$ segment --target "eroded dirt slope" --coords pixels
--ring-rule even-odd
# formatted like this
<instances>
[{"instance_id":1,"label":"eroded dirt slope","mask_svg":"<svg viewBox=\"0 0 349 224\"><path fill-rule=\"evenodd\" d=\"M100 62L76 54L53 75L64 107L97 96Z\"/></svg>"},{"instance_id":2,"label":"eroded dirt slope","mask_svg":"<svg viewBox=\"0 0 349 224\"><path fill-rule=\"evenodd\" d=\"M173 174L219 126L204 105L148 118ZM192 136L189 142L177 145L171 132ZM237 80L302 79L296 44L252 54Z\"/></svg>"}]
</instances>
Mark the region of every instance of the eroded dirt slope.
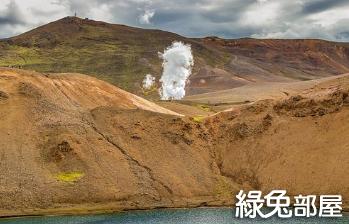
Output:
<instances>
[{"instance_id":1,"label":"eroded dirt slope","mask_svg":"<svg viewBox=\"0 0 349 224\"><path fill-rule=\"evenodd\" d=\"M349 133L349 78L346 76L319 84L298 94L275 100L266 100L237 107L230 111L219 113L204 120L193 120L188 117L180 117L169 111L95 79L76 74L41 74L17 70L0 69L0 76L0 215L47 214L88 212L165 207L185 207L205 205L230 205L234 194L241 189L259 189L267 191L277 188L287 189L290 194L342 194L347 207L349 194L348 184L349 157L347 137Z\"/></svg>"},{"instance_id":2,"label":"eroded dirt slope","mask_svg":"<svg viewBox=\"0 0 349 224\"><path fill-rule=\"evenodd\" d=\"M195 205L216 200L217 182L220 178L208 147L208 141L203 134L204 127L182 119L173 112L121 90L113 86L86 76L75 74L46 75L25 71L0 69L0 118L0 153L1 157L0 170L0 215L12 214L37 213L31 209L52 209L56 212L65 208L85 211L89 208L102 209L128 209ZM80 176L75 180L71 180L71 175Z\"/></svg>"}]
</instances>

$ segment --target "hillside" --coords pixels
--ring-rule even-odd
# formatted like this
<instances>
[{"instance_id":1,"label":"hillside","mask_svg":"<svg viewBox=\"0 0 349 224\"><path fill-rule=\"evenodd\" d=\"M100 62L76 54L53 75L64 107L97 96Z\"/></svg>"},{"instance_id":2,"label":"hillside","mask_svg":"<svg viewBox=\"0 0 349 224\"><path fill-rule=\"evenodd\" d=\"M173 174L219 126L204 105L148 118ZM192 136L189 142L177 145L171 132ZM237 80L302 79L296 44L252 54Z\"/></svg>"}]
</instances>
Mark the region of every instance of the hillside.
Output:
<instances>
[{"instance_id":1,"label":"hillside","mask_svg":"<svg viewBox=\"0 0 349 224\"><path fill-rule=\"evenodd\" d=\"M206 48L195 41L190 40L175 34L156 30L146 30L120 25L116 25L73 17L67 17L62 19L48 24L23 34L0 42L0 66L11 66L34 70L42 72L76 72L88 74L109 82L129 91L135 92L140 91L141 83L146 73L151 73L159 77L161 73L161 61L158 56L158 52L163 50L175 40L189 41L195 50L198 65L203 64L217 65L224 62L224 59L220 53Z\"/></svg>"},{"instance_id":2,"label":"hillside","mask_svg":"<svg viewBox=\"0 0 349 224\"><path fill-rule=\"evenodd\" d=\"M243 86L225 90L221 90L213 92L200 94L192 95L185 97L182 103L200 104L212 107L221 105L227 107L234 105L250 103L265 99L279 99L312 88L318 84L327 81L335 80L343 76L347 76L349 74L344 74L340 75L332 76L329 77L305 81L283 82L273 82L253 83Z\"/></svg>"},{"instance_id":3,"label":"hillside","mask_svg":"<svg viewBox=\"0 0 349 224\"><path fill-rule=\"evenodd\" d=\"M276 188L287 189L289 194L341 194L344 199L344 207L348 208L349 186L348 172L349 166L348 136L349 124L349 75L317 83L312 87L279 99L260 100L254 103L235 107L231 110L203 119L178 116L170 111L94 78L79 74L44 74L16 69L0 68L0 75L0 183L0 216L14 215L100 212L134 209L201 206L206 205L230 205L234 194L241 189L260 189L266 192Z\"/></svg>"},{"instance_id":4,"label":"hillside","mask_svg":"<svg viewBox=\"0 0 349 224\"><path fill-rule=\"evenodd\" d=\"M313 79L341 74L349 72L349 45L319 40L268 40L248 39L226 40L215 37L211 37L200 39L183 37L176 34L157 30L149 30L105 23L74 17L66 17L15 37L0 41L0 66L18 67L41 72L75 72L87 74L101 79L138 95L143 95L141 88L141 83L146 73L150 73L159 78L161 74L161 61L158 57L158 52L162 52L174 40L186 42L192 45L195 61L195 66L187 91L189 95L197 94L239 87L248 84L267 82L289 82Z\"/></svg>"}]
</instances>

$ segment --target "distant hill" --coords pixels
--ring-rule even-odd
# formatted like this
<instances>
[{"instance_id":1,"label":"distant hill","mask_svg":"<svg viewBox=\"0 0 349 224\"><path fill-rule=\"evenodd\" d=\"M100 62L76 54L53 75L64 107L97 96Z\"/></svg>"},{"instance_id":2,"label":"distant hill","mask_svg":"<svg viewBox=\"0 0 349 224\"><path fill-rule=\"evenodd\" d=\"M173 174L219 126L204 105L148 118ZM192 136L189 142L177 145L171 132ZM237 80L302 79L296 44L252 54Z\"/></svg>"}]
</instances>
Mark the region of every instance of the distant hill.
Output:
<instances>
[{"instance_id":1,"label":"distant hill","mask_svg":"<svg viewBox=\"0 0 349 224\"><path fill-rule=\"evenodd\" d=\"M287 82L297 80L306 80L340 74L349 72L349 45L344 43L338 43L319 40L266 40L248 39L226 40L215 37L199 38L186 38L173 33L156 30L150 30L112 24L74 17L67 17L14 37L0 41L0 66L20 67L41 72L78 72L87 74L109 82L134 93L142 95L141 83L146 73L151 73L157 77L161 75L161 61L158 57L158 51L162 52L174 40L190 43L194 53L195 65L188 89L188 94L196 94L238 87L249 83L270 81L275 82Z\"/></svg>"}]
</instances>

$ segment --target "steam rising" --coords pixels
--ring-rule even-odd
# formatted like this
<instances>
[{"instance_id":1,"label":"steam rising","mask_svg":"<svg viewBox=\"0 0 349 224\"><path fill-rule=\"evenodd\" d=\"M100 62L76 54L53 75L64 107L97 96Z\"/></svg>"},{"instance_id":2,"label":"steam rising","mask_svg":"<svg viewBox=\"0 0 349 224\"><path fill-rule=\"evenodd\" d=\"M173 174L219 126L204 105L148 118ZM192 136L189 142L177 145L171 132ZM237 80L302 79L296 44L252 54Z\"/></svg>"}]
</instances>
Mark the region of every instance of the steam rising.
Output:
<instances>
[{"instance_id":1,"label":"steam rising","mask_svg":"<svg viewBox=\"0 0 349 224\"><path fill-rule=\"evenodd\" d=\"M159 57L163 59L163 73L160 82L163 84L160 90L160 95L162 100L178 100L182 99L185 95L185 87L188 79L191 74L192 70L192 66L194 65L194 61L190 45L184 44L181 42L173 42L172 45L165 49L164 53L159 53Z\"/></svg>"},{"instance_id":2,"label":"steam rising","mask_svg":"<svg viewBox=\"0 0 349 224\"><path fill-rule=\"evenodd\" d=\"M152 88L154 86L155 82L155 77L150 74L147 74L144 79L143 82L143 89L148 90Z\"/></svg>"}]
</instances>

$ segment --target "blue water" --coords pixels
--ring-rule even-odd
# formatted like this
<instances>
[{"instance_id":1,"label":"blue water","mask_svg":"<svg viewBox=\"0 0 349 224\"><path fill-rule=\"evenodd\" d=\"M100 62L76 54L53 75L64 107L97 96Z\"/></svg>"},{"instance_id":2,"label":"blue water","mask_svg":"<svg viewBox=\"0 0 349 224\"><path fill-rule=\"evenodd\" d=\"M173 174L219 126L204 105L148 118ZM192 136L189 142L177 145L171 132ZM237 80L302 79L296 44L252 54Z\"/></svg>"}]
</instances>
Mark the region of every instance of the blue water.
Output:
<instances>
[{"instance_id":1,"label":"blue water","mask_svg":"<svg viewBox=\"0 0 349 224\"><path fill-rule=\"evenodd\" d=\"M265 220L259 219L239 219L234 217L233 210L228 208L199 208L197 209L160 210L144 211L136 211L104 215L69 216L45 217L22 218L12 219L0 219L0 224L223 224L242 223L246 224L251 223L267 223L274 224L283 223L287 224L294 223L321 223L325 224L330 223L344 223L349 224L349 216L345 216L341 218L308 218L294 219L296 218L287 219L273 218Z\"/></svg>"}]
</instances>

